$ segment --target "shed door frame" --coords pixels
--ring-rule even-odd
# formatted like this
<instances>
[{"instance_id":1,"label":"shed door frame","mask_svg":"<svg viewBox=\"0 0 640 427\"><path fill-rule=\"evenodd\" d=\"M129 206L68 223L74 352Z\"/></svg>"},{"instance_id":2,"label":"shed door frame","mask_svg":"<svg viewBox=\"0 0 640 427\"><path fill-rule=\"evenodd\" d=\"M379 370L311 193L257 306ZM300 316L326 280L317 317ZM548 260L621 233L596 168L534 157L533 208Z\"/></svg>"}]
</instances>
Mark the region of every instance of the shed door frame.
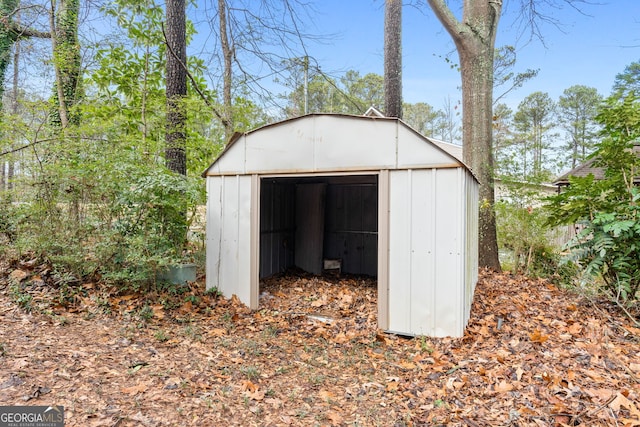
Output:
<instances>
[{"instance_id":1,"label":"shed door frame","mask_svg":"<svg viewBox=\"0 0 640 427\"><path fill-rule=\"evenodd\" d=\"M259 301L260 228L260 206L261 178L315 177L328 176L363 175L376 175L378 179L378 244L377 267L377 286L378 316L377 321L379 329L388 330L388 294L389 290L388 275L389 267L388 263L389 249L389 170L384 170L370 171L346 172L295 174L267 174L263 175L253 174L251 181L251 240L250 245L251 255L250 266L251 270L250 291L250 308L254 310L258 309Z\"/></svg>"}]
</instances>

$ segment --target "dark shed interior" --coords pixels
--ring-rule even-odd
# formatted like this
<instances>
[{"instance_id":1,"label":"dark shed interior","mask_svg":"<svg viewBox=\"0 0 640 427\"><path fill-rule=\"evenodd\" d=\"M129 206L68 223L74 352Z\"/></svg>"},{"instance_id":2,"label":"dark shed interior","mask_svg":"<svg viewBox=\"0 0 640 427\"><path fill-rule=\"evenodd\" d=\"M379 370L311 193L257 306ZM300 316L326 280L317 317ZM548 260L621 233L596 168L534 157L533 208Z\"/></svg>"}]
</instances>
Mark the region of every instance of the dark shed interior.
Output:
<instances>
[{"instance_id":1,"label":"dark shed interior","mask_svg":"<svg viewBox=\"0 0 640 427\"><path fill-rule=\"evenodd\" d=\"M295 266L311 273L322 274L325 259L340 260L342 273L377 276L378 220L378 175L348 175L341 176L281 177L261 179L260 216L260 278L267 277Z\"/></svg>"}]
</instances>

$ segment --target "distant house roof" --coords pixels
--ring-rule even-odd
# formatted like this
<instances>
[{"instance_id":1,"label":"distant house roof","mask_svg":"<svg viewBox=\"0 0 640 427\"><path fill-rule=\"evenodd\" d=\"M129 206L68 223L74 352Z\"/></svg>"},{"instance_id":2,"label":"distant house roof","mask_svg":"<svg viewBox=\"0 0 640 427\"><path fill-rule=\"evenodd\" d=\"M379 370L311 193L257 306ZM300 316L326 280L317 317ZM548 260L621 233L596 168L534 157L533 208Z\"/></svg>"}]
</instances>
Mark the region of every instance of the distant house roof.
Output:
<instances>
[{"instance_id":1,"label":"distant house roof","mask_svg":"<svg viewBox=\"0 0 640 427\"><path fill-rule=\"evenodd\" d=\"M605 178L605 168L598 166L594 166L598 159L599 158L594 157L579 165L556 179L553 184L557 186L569 186L569 177L586 177L592 174L596 180L601 180ZM640 157L640 145L634 145L633 150ZM640 182L640 177L634 177L634 183L639 184Z\"/></svg>"}]
</instances>

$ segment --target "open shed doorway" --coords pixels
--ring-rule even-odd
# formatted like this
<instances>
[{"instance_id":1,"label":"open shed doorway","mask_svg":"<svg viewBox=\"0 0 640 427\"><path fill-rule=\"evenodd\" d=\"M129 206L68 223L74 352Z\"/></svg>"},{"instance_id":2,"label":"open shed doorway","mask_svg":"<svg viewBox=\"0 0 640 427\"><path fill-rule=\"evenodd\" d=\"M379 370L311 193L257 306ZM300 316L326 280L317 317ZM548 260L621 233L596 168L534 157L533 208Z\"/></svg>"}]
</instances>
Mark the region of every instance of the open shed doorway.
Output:
<instances>
[{"instance_id":1,"label":"open shed doorway","mask_svg":"<svg viewBox=\"0 0 640 427\"><path fill-rule=\"evenodd\" d=\"M260 181L259 224L259 278L262 286L265 280L277 274L299 270L318 277L324 273L329 260L334 268L338 264L341 277L361 277L363 283L375 286L378 270L378 174L365 175L262 177Z\"/></svg>"}]
</instances>

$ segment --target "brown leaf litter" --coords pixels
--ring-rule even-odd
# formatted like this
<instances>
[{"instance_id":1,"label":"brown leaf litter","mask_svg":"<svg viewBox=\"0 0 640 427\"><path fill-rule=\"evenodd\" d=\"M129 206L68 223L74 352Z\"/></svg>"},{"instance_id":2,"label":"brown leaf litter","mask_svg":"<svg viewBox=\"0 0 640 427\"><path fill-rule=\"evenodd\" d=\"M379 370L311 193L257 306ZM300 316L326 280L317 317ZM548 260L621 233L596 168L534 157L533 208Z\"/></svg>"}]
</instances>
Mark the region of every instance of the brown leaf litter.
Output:
<instances>
[{"instance_id":1,"label":"brown leaf litter","mask_svg":"<svg viewBox=\"0 0 640 427\"><path fill-rule=\"evenodd\" d=\"M603 304L597 307L542 280L483 272L477 287L470 321L463 339L404 338L383 333L376 327L377 297L375 280L354 277L332 278L293 275L270 278L261 285L261 310L252 312L233 299L227 300L203 293L203 283L197 283L177 299L167 295L145 296L136 294L115 296L99 294L97 285L88 286L73 304L53 304L34 270L5 268L0 279L0 405L64 405L67 426L181 426L231 425L244 426L416 426L420 425L483 426L640 426L640 330ZM17 303L15 285L33 297L30 307Z\"/></svg>"}]
</instances>

